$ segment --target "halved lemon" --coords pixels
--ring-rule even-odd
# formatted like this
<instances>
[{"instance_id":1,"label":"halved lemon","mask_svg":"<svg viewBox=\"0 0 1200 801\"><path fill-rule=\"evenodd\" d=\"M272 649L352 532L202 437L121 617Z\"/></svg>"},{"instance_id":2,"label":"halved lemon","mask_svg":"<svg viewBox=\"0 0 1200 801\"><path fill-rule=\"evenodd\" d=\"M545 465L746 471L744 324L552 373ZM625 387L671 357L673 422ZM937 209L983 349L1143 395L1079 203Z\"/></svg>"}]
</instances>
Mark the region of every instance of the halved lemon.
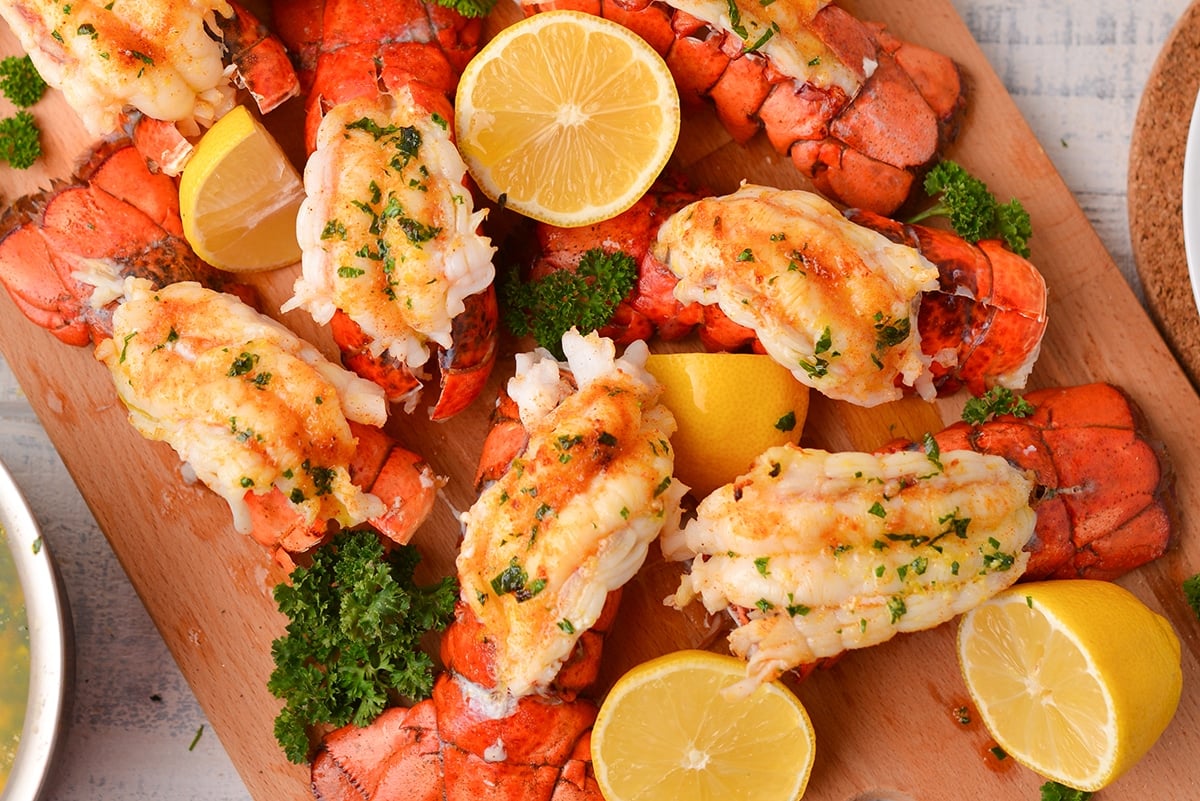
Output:
<instances>
[{"instance_id":1,"label":"halved lemon","mask_svg":"<svg viewBox=\"0 0 1200 801\"><path fill-rule=\"evenodd\" d=\"M466 67L456 92L455 117L457 143L471 174L485 195L526 216L561 227L579 226L610 218L630 207L651 185L667 163L678 137L680 118L678 91L663 59L640 37L616 23L576 11L550 11L526 18L500 31Z\"/></svg>"},{"instance_id":2,"label":"halved lemon","mask_svg":"<svg viewBox=\"0 0 1200 801\"><path fill-rule=\"evenodd\" d=\"M803 796L815 758L815 737L807 711L793 693L778 682L760 685L748 697L726 697L723 691L746 677L745 663L733 657L705 651L683 650L643 663L619 678L603 702L591 736L591 753L597 782L606 801L742 801L792 801Z\"/></svg>"},{"instance_id":3,"label":"halved lemon","mask_svg":"<svg viewBox=\"0 0 1200 801\"><path fill-rule=\"evenodd\" d=\"M1064 580L1016 585L962 616L958 636L958 654L966 685L987 729L1006 753L1042 776L1078 790L1096 791L1112 782L1152 747L1173 717L1179 701L1182 682L1180 641L1168 621L1123 587L1109 582L1086 580Z\"/></svg>"},{"instance_id":4,"label":"halved lemon","mask_svg":"<svg viewBox=\"0 0 1200 801\"><path fill-rule=\"evenodd\" d=\"M754 459L769 448L799 441L809 406L809 390L784 367L764 354L696 353L650 354L646 367L663 385L662 403L675 415L678 429L671 439L675 452L675 474L699 499L747 471Z\"/></svg>"},{"instance_id":5,"label":"halved lemon","mask_svg":"<svg viewBox=\"0 0 1200 801\"><path fill-rule=\"evenodd\" d=\"M296 216L305 195L300 175L274 138L246 108L238 105L205 132L187 163L180 181L180 207L185 237L198 255L213 266L232 271L255 271L276 268L299 261L301 253L296 234Z\"/></svg>"}]
</instances>

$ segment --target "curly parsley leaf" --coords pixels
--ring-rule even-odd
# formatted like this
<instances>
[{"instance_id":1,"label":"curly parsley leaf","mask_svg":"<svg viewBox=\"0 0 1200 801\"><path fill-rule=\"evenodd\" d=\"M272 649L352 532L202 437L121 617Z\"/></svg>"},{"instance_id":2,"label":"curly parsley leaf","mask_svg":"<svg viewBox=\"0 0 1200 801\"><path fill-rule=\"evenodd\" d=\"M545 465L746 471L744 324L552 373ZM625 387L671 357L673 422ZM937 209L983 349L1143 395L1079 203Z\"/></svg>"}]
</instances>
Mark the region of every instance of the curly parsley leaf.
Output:
<instances>
[{"instance_id":1,"label":"curly parsley leaf","mask_svg":"<svg viewBox=\"0 0 1200 801\"><path fill-rule=\"evenodd\" d=\"M996 386L989 389L983 396L971 398L965 403L962 414L962 420L973 425L980 425L997 416L1010 415L1021 418L1030 416L1034 410L1034 406L1008 388Z\"/></svg>"},{"instance_id":2,"label":"curly parsley leaf","mask_svg":"<svg viewBox=\"0 0 1200 801\"><path fill-rule=\"evenodd\" d=\"M393 694L410 700L429 696L433 683L433 661L418 643L427 631L444 628L451 621L458 588L453 576L429 586L416 586L412 574L421 557L413 546L399 546L386 554L377 535L369 530L344 532L314 554L311 566L296 568L289 583L276 586L274 596L280 611L290 619L285 634L271 644L275 665L267 688L286 703L275 722L275 736L291 762L306 761L310 747L307 727L318 724L367 726L388 706Z\"/></svg>"},{"instance_id":3,"label":"curly parsley leaf","mask_svg":"<svg viewBox=\"0 0 1200 801\"><path fill-rule=\"evenodd\" d=\"M608 322L617 306L633 287L637 279L637 264L631 256L621 251L609 253L596 248L585 252L575 271L557 270L531 282L522 282L516 270L511 271L501 289L506 324L518 336L533 336L537 344L562 359L562 335L574 326L583 335L595 330Z\"/></svg>"},{"instance_id":4,"label":"curly parsley leaf","mask_svg":"<svg viewBox=\"0 0 1200 801\"><path fill-rule=\"evenodd\" d=\"M1196 615L1200 618L1200 572L1186 579L1182 583L1182 588L1186 602Z\"/></svg>"},{"instance_id":5,"label":"curly parsley leaf","mask_svg":"<svg viewBox=\"0 0 1200 801\"><path fill-rule=\"evenodd\" d=\"M435 0L438 4L456 11L465 18L486 17L496 4L496 0Z\"/></svg>"},{"instance_id":6,"label":"curly parsley leaf","mask_svg":"<svg viewBox=\"0 0 1200 801\"><path fill-rule=\"evenodd\" d=\"M6 161L13 167L19 169L28 169L42 154L39 131L32 115L26 111L19 111L14 115L0 120L0 161Z\"/></svg>"},{"instance_id":7,"label":"curly parsley leaf","mask_svg":"<svg viewBox=\"0 0 1200 801\"><path fill-rule=\"evenodd\" d=\"M1088 801L1092 796L1092 792L1074 789L1053 781L1048 781L1040 787L1040 795L1041 801Z\"/></svg>"},{"instance_id":8,"label":"curly parsley leaf","mask_svg":"<svg viewBox=\"0 0 1200 801\"><path fill-rule=\"evenodd\" d=\"M910 218L907 222L914 223L933 217L946 217L959 236L972 243L982 239L997 238L1003 240L1009 249L1025 258L1029 256L1028 240L1033 236L1029 214L1016 198L1005 204L1000 204L984 182L969 173L961 165L947 159L935 165L925 176L924 189L929 196L936 199L934 205Z\"/></svg>"},{"instance_id":9,"label":"curly parsley leaf","mask_svg":"<svg viewBox=\"0 0 1200 801\"><path fill-rule=\"evenodd\" d=\"M29 56L10 56L0 60L0 91L15 105L21 108L27 108L39 101L44 94L47 85L35 68Z\"/></svg>"}]
</instances>

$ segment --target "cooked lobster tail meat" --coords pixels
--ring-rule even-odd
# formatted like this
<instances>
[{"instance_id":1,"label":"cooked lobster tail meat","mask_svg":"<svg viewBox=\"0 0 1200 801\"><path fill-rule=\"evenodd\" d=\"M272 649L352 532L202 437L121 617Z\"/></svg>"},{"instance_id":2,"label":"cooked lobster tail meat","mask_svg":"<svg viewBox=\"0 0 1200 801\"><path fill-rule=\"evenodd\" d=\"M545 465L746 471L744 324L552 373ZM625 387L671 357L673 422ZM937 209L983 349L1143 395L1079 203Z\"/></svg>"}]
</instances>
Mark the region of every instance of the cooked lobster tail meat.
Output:
<instances>
[{"instance_id":1,"label":"cooked lobster tail meat","mask_svg":"<svg viewBox=\"0 0 1200 801\"><path fill-rule=\"evenodd\" d=\"M360 459L362 488L351 473L359 441L350 425L381 426L387 417L381 389L326 360L317 349L235 297L185 281L158 288L145 279L129 278L123 302L114 313L112 336L96 345L96 358L108 367L132 425L148 439L169 443L186 465L186 470L230 504L235 529L284 552L302 552L322 541L332 525L353 526L368 521L393 522L384 532L404 542L428 513L440 481L422 460L398 458L391 447L372 443L379 465L371 468ZM415 497L385 500L367 490L391 487L414 493ZM264 492L291 514L284 514L257 500ZM380 481L383 473L410 472L408 480Z\"/></svg>"},{"instance_id":2,"label":"cooked lobster tail meat","mask_svg":"<svg viewBox=\"0 0 1200 801\"><path fill-rule=\"evenodd\" d=\"M0 15L8 23L48 84L60 90L92 136L101 137L117 132L127 121L144 130L134 139L146 158L171 176L181 172L193 149L189 141L235 106L237 84L248 89L264 114L299 92L298 80L281 44L242 6L222 0L204 0L188 3L116 3L88 0L60 4L38 0L5 0L0 3Z\"/></svg>"},{"instance_id":3,"label":"cooked lobster tail meat","mask_svg":"<svg viewBox=\"0 0 1200 801\"><path fill-rule=\"evenodd\" d=\"M480 393L496 359L497 321L491 242L479 231L485 212L475 210L465 166L453 142L452 98L462 66L477 47L481 23L422 0L393 3L310 2L276 4L284 38L296 49L307 96L306 140L310 154L305 173L306 198L297 221L304 270L283 310L303 308L320 324L329 324L347 366L383 387L390 399L413 411L427 382L437 375L441 389L430 416L443 420L461 411Z\"/></svg>"},{"instance_id":4,"label":"cooked lobster tail meat","mask_svg":"<svg viewBox=\"0 0 1200 801\"><path fill-rule=\"evenodd\" d=\"M832 204L812 193L744 185L734 194L697 201L669 217L659 229L653 253L679 280L673 291L679 301L718 307L731 321L754 331L765 351L792 372L796 379L826 395L868 406L900 398L906 389L932 399L934 390L928 371L929 358L922 352L916 317L921 294L936 288L937 269L914 249L893 243L882 235L847 221Z\"/></svg>"},{"instance_id":5,"label":"cooked lobster tail meat","mask_svg":"<svg viewBox=\"0 0 1200 801\"><path fill-rule=\"evenodd\" d=\"M653 337L672 341L695 333L706 350L750 350L769 353L795 373L797 379L828 395L867 405L898 397L905 390L947 396L965 387L978 396L993 387L1022 388L1037 359L1048 322L1046 284L1036 266L993 239L972 244L948 231L897 222L861 209L840 211L812 193L746 185L730 195L707 198L665 179L628 211L596 225L571 230L539 224L535 230L536 253L527 260L526 276L534 279L556 270L574 270L590 248L625 252L638 263L638 281L600 332L622 343Z\"/></svg>"},{"instance_id":6,"label":"cooked lobster tail meat","mask_svg":"<svg viewBox=\"0 0 1200 801\"><path fill-rule=\"evenodd\" d=\"M795 667L889 640L897 634L935 627L1013 584L1023 573L1030 556L1023 549L1033 536L1035 516L1030 504L1032 481L1002 458L965 451L834 454L790 445L766 450L744 475L700 501L695 519L678 531L663 534L664 555L692 562L673 601L680 607L697 597L709 612L734 611L743 622L729 636L731 651L747 660L747 680L738 686L746 691Z\"/></svg>"},{"instance_id":7,"label":"cooked lobster tail meat","mask_svg":"<svg viewBox=\"0 0 1200 801\"><path fill-rule=\"evenodd\" d=\"M676 518L684 488L672 480L674 419L657 401L658 385L644 369L645 346L631 348L619 359L611 342L593 334L585 338L572 331L562 338L567 363L557 362L546 350L518 355L517 372L499 403L494 432L486 441L479 471L485 486L476 502L463 516L465 540L456 564L462 592L454 620L441 639L441 656L446 669L436 682L432 698L413 707L388 711L365 729L344 728L325 738L312 765L313 787L318 799L404 798L602 801L590 764L589 735L598 707L579 695L596 679L604 635L615 618L621 586L637 571L662 527Z\"/></svg>"},{"instance_id":8,"label":"cooked lobster tail meat","mask_svg":"<svg viewBox=\"0 0 1200 801\"><path fill-rule=\"evenodd\" d=\"M464 515L464 539L457 561L464 601L494 642L494 684L498 693L519 697L548 687L582 635L599 619L608 593L628 581L644 561L648 547L666 520L677 514L682 488L672 480L673 452L668 444L675 427L672 414L657 402L658 384L641 366L646 347L632 346L621 359L615 359L613 343L594 335L583 337L569 331L563 341L570 373L546 352L518 355L517 375L508 384L528 435L523 447L500 477L484 489L475 504Z\"/></svg>"},{"instance_id":9,"label":"cooked lobster tail meat","mask_svg":"<svg viewBox=\"0 0 1200 801\"><path fill-rule=\"evenodd\" d=\"M969 413L972 422L959 422L919 443L899 440L874 453L829 453L790 446L767 450L744 475L700 501L695 519L662 535L664 555L692 563L673 600L681 606L697 598L709 612L727 611L737 624L729 639L731 650L748 661L746 689L797 667L802 675L850 650L885 642L897 633L936 627L1017 581L1056 578L1114 579L1166 552L1177 536L1172 470L1162 445L1150 437L1137 408L1123 391L1109 383L1033 391L1021 398L996 392Z\"/></svg>"}]
</instances>

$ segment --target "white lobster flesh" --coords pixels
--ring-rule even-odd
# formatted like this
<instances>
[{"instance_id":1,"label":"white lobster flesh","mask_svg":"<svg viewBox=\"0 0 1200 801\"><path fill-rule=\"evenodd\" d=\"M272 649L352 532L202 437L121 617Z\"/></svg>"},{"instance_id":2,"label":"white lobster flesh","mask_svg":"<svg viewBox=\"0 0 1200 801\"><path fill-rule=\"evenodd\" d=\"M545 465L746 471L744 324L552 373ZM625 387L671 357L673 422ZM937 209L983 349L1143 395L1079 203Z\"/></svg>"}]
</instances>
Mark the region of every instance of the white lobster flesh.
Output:
<instances>
[{"instance_id":1,"label":"white lobster flesh","mask_svg":"<svg viewBox=\"0 0 1200 801\"><path fill-rule=\"evenodd\" d=\"M279 487L308 523L331 519L349 527L385 513L383 501L353 484L347 469L357 446L348 421L380 426L386 419L386 404L381 388L326 360L319 350L233 296L209 290L194 282L179 282L156 290L146 279L127 279L126 298L113 315L113 335L96 346L96 357L111 370L117 393L128 410L131 424L148 439L168 442L202 482L229 503L238 532L249 533L252 519L244 495Z\"/></svg>"},{"instance_id":2,"label":"white lobster flesh","mask_svg":"<svg viewBox=\"0 0 1200 801\"><path fill-rule=\"evenodd\" d=\"M745 622L730 634L731 651L748 660L747 690L790 669L849 650L879 644L900 633L931 628L971 608L1014 583L1023 573L1030 554L1022 550L1033 534L1036 516L1029 503L1033 481L1002 458L970 452L833 453L790 445L766 450L745 475L713 492L698 505L697 517L680 530L664 534L663 547L668 558L692 561L672 602L681 607L697 597L710 613L732 609Z\"/></svg>"},{"instance_id":3,"label":"white lobster flesh","mask_svg":"<svg viewBox=\"0 0 1200 801\"><path fill-rule=\"evenodd\" d=\"M663 526L677 518L679 499L687 489L671 479L675 459L668 440L676 428L672 413L657 402L660 386L644 369L646 346L637 342L618 360L613 343L594 334L583 337L572 331L562 338L567 364L560 364L546 351L517 355L517 373L508 386L528 433L528 445L499 479L484 489L476 503L462 517L466 531L457 563L463 599L496 644L494 696L518 697L546 689L582 634L597 621L610 591L619 588L635 574Z\"/></svg>"},{"instance_id":4,"label":"white lobster flesh","mask_svg":"<svg viewBox=\"0 0 1200 801\"><path fill-rule=\"evenodd\" d=\"M306 196L296 224L303 255L303 272L283 310L306 308L317 322L325 325L340 308L368 335L373 356L386 352L419 375L430 357L430 345L452 348L452 320L465 310L465 298L487 290L494 277L491 241L478 230L486 211L475 211L471 194L464 184L465 166L451 139L448 120L419 106L405 87L396 94L354 99L333 107L325 114L317 133L317 147L304 169Z\"/></svg>"},{"instance_id":5,"label":"white lobster flesh","mask_svg":"<svg viewBox=\"0 0 1200 801\"><path fill-rule=\"evenodd\" d=\"M734 194L696 201L670 216L659 230L653 253L680 279L674 290L677 300L718 306L730 320L753 330L764 349L799 380L827 396L869 406L901 398L907 386L932 399L934 390L929 371L929 357L922 353L916 317L922 294L937 288L938 269L910 247L894 243L872 230L850 223L831 203L809 192L744 185Z\"/></svg>"}]
</instances>

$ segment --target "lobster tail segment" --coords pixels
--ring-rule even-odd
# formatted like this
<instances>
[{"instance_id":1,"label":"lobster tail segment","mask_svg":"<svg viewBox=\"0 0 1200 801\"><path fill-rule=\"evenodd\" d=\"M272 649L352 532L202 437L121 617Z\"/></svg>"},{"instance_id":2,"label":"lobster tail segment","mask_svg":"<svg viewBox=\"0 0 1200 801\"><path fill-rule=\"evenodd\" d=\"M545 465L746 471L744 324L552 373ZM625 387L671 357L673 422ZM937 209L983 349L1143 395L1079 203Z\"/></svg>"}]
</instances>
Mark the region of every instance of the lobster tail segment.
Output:
<instances>
[{"instance_id":1,"label":"lobster tail segment","mask_svg":"<svg viewBox=\"0 0 1200 801\"><path fill-rule=\"evenodd\" d=\"M1025 394L1028 415L1003 414L979 424L956 423L934 437L942 450L967 449L1000 456L1034 476L1037 523L1024 579L1073 578L1112 580L1164 554L1177 541L1178 524L1174 472L1164 446L1153 437L1137 404L1123 389L1105 382L1078 386L1038 390Z\"/></svg>"},{"instance_id":2,"label":"lobster tail segment","mask_svg":"<svg viewBox=\"0 0 1200 801\"><path fill-rule=\"evenodd\" d=\"M197 281L209 287L230 291L251 299L253 290L233 285L229 275L201 261L183 237L176 184L168 175L151 171L140 153L125 138L102 141L86 158L72 180L55 182L49 189L18 199L0 218L0 281L26 317L68 344L83 346L111 335L112 316L127 277L147 278L158 286L181 281Z\"/></svg>"},{"instance_id":3,"label":"lobster tail segment","mask_svg":"<svg viewBox=\"0 0 1200 801\"><path fill-rule=\"evenodd\" d=\"M422 0L401 0L397 2L350 2L346 0L304 0L300 2L275 1L275 15L280 35L293 54L302 90L307 99L306 141L310 152L315 146L316 131L325 112L338 103L409 87L422 104L448 116L460 73L477 50L483 33L480 19L468 19L450 9Z\"/></svg>"}]
</instances>

